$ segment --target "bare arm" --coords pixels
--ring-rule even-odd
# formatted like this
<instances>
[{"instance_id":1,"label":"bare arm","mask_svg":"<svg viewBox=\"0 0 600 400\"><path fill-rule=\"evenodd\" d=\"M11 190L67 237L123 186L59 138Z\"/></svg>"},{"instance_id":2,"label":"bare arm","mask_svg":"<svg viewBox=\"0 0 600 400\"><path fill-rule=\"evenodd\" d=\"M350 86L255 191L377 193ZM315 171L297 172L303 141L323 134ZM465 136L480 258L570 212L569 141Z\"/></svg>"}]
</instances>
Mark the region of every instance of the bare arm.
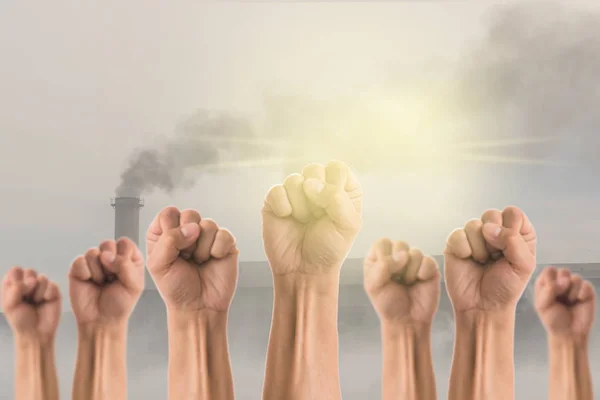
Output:
<instances>
[{"instance_id":1,"label":"bare arm","mask_svg":"<svg viewBox=\"0 0 600 400\"><path fill-rule=\"evenodd\" d=\"M73 400L127 400L127 377L126 358L127 324L123 323L116 326L80 326L78 330L78 339L77 356L72 395Z\"/></svg>"},{"instance_id":2,"label":"bare arm","mask_svg":"<svg viewBox=\"0 0 600 400\"><path fill-rule=\"evenodd\" d=\"M475 311L463 313L455 313L455 340L448 396L448 400L514 400L514 335L515 317L514 313L493 314Z\"/></svg>"},{"instance_id":3,"label":"bare arm","mask_svg":"<svg viewBox=\"0 0 600 400\"><path fill-rule=\"evenodd\" d=\"M383 375L382 380L382 400L404 399L411 400L437 400L435 378L431 350L431 326L418 328L403 326L395 326L388 324L382 324Z\"/></svg>"},{"instance_id":4,"label":"bare arm","mask_svg":"<svg viewBox=\"0 0 600 400\"><path fill-rule=\"evenodd\" d=\"M190 399L213 400L234 400L234 389L227 336L227 313L208 310L204 310L193 314L172 312L168 312L169 350L169 366L168 373L169 399L176 400Z\"/></svg>"},{"instance_id":5,"label":"bare arm","mask_svg":"<svg viewBox=\"0 0 600 400\"><path fill-rule=\"evenodd\" d=\"M265 379L263 393L263 400L281 400L341 399L338 358L338 339L337 322L339 289L338 280L318 276L316 281L304 276L288 275L274 278L274 305L270 337L268 346Z\"/></svg>"},{"instance_id":6,"label":"bare arm","mask_svg":"<svg viewBox=\"0 0 600 400\"><path fill-rule=\"evenodd\" d=\"M549 376L550 380L549 389L549 400L593 400L593 391L588 352L588 339L560 338L549 335L549 361L550 365Z\"/></svg>"},{"instance_id":7,"label":"bare arm","mask_svg":"<svg viewBox=\"0 0 600 400\"><path fill-rule=\"evenodd\" d=\"M57 374L55 364L54 339L47 341L42 341L35 338L29 338L17 335L15 341L16 360L15 371L15 400L59 400L59 394Z\"/></svg>"}]
</instances>

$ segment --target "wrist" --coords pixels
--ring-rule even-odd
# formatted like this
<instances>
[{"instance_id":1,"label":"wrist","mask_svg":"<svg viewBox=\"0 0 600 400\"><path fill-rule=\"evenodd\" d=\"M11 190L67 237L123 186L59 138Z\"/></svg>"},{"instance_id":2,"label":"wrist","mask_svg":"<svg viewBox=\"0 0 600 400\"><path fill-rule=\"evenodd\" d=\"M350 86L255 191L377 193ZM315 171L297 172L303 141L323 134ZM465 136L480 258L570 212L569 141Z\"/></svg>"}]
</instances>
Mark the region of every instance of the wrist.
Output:
<instances>
[{"instance_id":1,"label":"wrist","mask_svg":"<svg viewBox=\"0 0 600 400\"><path fill-rule=\"evenodd\" d=\"M588 348L589 340L589 335L585 334L580 335L570 334L562 335L550 333L548 335L548 344L551 349L562 349L585 350Z\"/></svg>"},{"instance_id":2,"label":"wrist","mask_svg":"<svg viewBox=\"0 0 600 400\"><path fill-rule=\"evenodd\" d=\"M18 349L47 349L49 350L54 348L55 338L55 334L49 335L33 334L23 333L19 333L15 335L15 344Z\"/></svg>"},{"instance_id":3,"label":"wrist","mask_svg":"<svg viewBox=\"0 0 600 400\"><path fill-rule=\"evenodd\" d=\"M337 299L339 292L339 273L318 274L312 274L292 273L284 275L273 275L274 293L280 298L284 297L290 299L312 295L320 297L332 297Z\"/></svg>"},{"instance_id":4,"label":"wrist","mask_svg":"<svg viewBox=\"0 0 600 400\"><path fill-rule=\"evenodd\" d=\"M197 330L211 330L227 329L228 311L217 311L210 309L204 309L191 311L167 308L167 317L168 325L170 330Z\"/></svg>"},{"instance_id":5,"label":"wrist","mask_svg":"<svg viewBox=\"0 0 600 400\"><path fill-rule=\"evenodd\" d=\"M432 323L412 322L406 323L395 321L381 321L381 328L383 339L399 340L400 339L413 339L416 341L422 341L430 339L432 328Z\"/></svg>"},{"instance_id":6,"label":"wrist","mask_svg":"<svg viewBox=\"0 0 600 400\"><path fill-rule=\"evenodd\" d=\"M77 325L78 335L80 339L89 339L101 336L116 339L121 339L127 336L127 332L128 324L126 320L124 321L115 321L107 323L91 323L79 324Z\"/></svg>"},{"instance_id":7,"label":"wrist","mask_svg":"<svg viewBox=\"0 0 600 400\"><path fill-rule=\"evenodd\" d=\"M509 330L514 330L516 312L513 310L500 310L496 311L482 310L474 310L462 311L454 310L454 314L455 324L457 329L466 328L471 328L479 326L487 326L498 331Z\"/></svg>"}]
</instances>

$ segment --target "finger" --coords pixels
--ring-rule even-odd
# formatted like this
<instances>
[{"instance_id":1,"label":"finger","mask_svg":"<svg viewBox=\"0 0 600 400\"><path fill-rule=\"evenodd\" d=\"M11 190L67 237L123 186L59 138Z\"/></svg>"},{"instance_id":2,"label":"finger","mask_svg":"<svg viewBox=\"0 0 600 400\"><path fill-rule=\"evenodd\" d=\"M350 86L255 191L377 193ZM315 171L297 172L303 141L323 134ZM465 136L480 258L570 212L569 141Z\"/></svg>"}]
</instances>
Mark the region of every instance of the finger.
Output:
<instances>
[{"instance_id":1,"label":"finger","mask_svg":"<svg viewBox=\"0 0 600 400\"><path fill-rule=\"evenodd\" d=\"M312 213L309 207L309 203L303 189L304 177L299 174L292 174L286 178L283 184L287 194L287 198L288 198L292 207L292 217L298 221L305 223L309 221L312 217Z\"/></svg>"},{"instance_id":2,"label":"finger","mask_svg":"<svg viewBox=\"0 0 600 400\"><path fill-rule=\"evenodd\" d=\"M37 278L37 285L34 291L32 298L34 303L40 303L42 302L44 298L44 294L49 284L49 279L45 276L40 274Z\"/></svg>"},{"instance_id":3,"label":"finger","mask_svg":"<svg viewBox=\"0 0 600 400\"><path fill-rule=\"evenodd\" d=\"M8 284L17 283L21 282L22 281L24 277L24 273L23 268L17 266L13 266L5 276L3 281Z\"/></svg>"},{"instance_id":4,"label":"finger","mask_svg":"<svg viewBox=\"0 0 600 400\"><path fill-rule=\"evenodd\" d=\"M25 289L23 296L32 299L34 293L37 286L37 272L32 269L24 269L24 277L23 281Z\"/></svg>"},{"instance_id":5,"label":"finger","mask_svg":"<svg viewBox=\"0 0 600 400\"><path fill-rule=\"evenodd\" d=\"M315 179L324 182L326 181L326 167L322 164L316 163L305 166L302 171L302 174L305 180L310 179ZM325 215L325 210L321 208L310 202L308 202L308 206L312 213L317 220Z\"/></svg>"},{"instance_id":6,"label":"finger","mask_svg":"<svg viewBox=\"0 0 600 400\"><path fill-rule=\"evenodd\" d=\"M348 167L342 162L337 160L333 160L328 163L326 167L326 182L331 185L339 188L345 191L346 189L346 184L348 179L349 171Z\"/></svg>"},{"instance_id":7,"label":"finger","mask_svg":"<svg viewBox=\"0 0 600 400\"><path fill-rule=\"evenodd\" d=\"M418 274L419 269L422 263L424 257L423 253L420 249L414 248L409 249L409 261L404 275L403 280L406 284L410 285L416 282Z\"/></svg>"},{"instance_id":8,"label":"finger","mask_svg":"<svg viewBox=\"0 0 600 400\"><path fill-rule=\"evenodd\" d=\"M417 276L418 281L427 281L435 278L440 276L438 265L435 259L428 256L423 258L421 265L419 268Z\"/></svg>"},{"instance_id":9,"label":"finger","mask_svg":"<svg viewBox=\"0 0 600 400\"><path fill-rule=\"evenodd\" d=\"M190 223L164 232L157 243L153 252L148 256L147 267L153 273L165 273L171 265L175 262L179 255L181 250L186 248L198 239L200 232L200 226L194 223Z\"/></svg>"},{"instance_id":10,"label":"finger","mask_svg":"<svg viewBox=\"0 0 600 400\"><path fill-rule=\"evenodd\" d=\"M191 209L188 209L181 211L180 218L180 225L184 225L188 223L194 223L199 224L201 220L201 217L198 211ZM197 242L193 242L190 246L182 250L180 255L184 258L187 259L191 258L193 254L196 249Z\"/></svg>"},{"instance_id":11,"label":"finger","mask_svg":"<svg viewBox=\"0 0 600 400\"><path fill-rule=\"evenodd\" d=\"M61 299L61 296L60 291L58 285L54 282L49 282L43 295L43 301L50 302L56 301Z\"/></svg>"},{"instance_id":12,"label":"finger","mask_svg":"<svg viewBox=\"0 0 600 400\"><path fill-rule=\"evenodd\" d=\"M70 269L69 274L68 273L69 278L81 281L88 281L92 280L92 275L87 262L85 256L78 256L73 262Z\"/></svg>"},{"instance_id":13,"label":"finger","mask_svg":"<svg viewBox=\"0 0 600 400\"><path fill-rule=\"evenodd\" d=\"M217 259L221 259L233 254L237 254L236 241L234 236L227 229L221 228L217 232L211 251L210 256Z\"/></svg>"},{"instance_id":14,"label":"finger","mask_svg":"<svg viewBox=\"0 0 600 400\"><path fill-rule=\"evenodd\" d=\"M100 256L100 260L103 266L113 274L123 286L135 292L141 292L144 287L144 272L142 263L135 263L132 261L132 257L135 253L135 244L130 241L124 241L124 243L118 244L124 239L119 239L116 245L122 249L115 254L111 252L102 252Z\"/></svg>"},{"instance_id":15,"label":"finger","mask_svg":"<svg viewBox=\"0 0 600 400\"><path fill-rule=\"evenodd\" d=\"M196 263L201 264L209 260L212 248L219 228L217 224L214 220L210 219L203 219L200 223L200 234L199 239L197 243L196 249L193 255L193 258Z\"/></svg>"},{"instance_id":16,"label":"finger","mask_svg":"<svg viewBox=\"0 0 600 400\"><path fill-rule=\"evenodd\" d=\"M175 206L168 206L161 210L155 217L148 229L146 237L147 242L147 255L153 252L155 246L163 232L173 229L179 226L180 216L180 211Z\"/></svg>"},{"instance_id":17,"label":"finger","mask_svg":"<svg viewBox=\"0 0 600 400\"><path fill-rule=\"evenodd\" d=\"M346 192L335 186L327 184L321 181L311 179L304 181L304 191L311 202L319 207L323 208L328 216L337 227L342 230L358 230L361 225L361 215L356 209L352 201Z\"/></svg>"},{"instance_id":18,"label":"finger","mask_svg":"<svg viewBox=\"0 0 600 400\"><path fill-rule=\"evenodd\" d=\"M117 241L111 240L106 240L100 243L98 248L99 252L98 256L96 259L102 270L104 277L104 282L113 282L117 277L117 272L111 268L118 255L120 246L121 253L125 251L132 252L132 248L136 246L127 246L128 243L134 244L128 237L120 237ZM129 258L129 253L125 255Z\"/></svg>"},{"instance_id":19,"label":"finger","mask_svg":"<svg viewBox=\"0 0 600 400\"><path fill-rule=\"evenodd\" d=\"M483 235L486 241L496 248L502 251L505 258L518 273L528 276L532 273L535 268L535 257L530 250L528 245L518 231L512 228L508 228L492 223L485 223L482 229Z\"/></svg>"},{"instance_id":20,"label":"finger","mask_svg":"<svg viewBox=\"0 0 600 400\"><path fill-rule=\"evenodd\" d=\"M93 248L88 250L85 254L85 260L88 266L89 270L91 274L91 280L97 284L101 284L105 282L106 277L101 264L99 258L101 251L99 248Z\"/></svg>"},{"instance_id":21,"label":"finger","mask_svg":"<svg viewBox=\"0 0 600 400\"><path fill-rule=\"evenodd\" d=\"M557 285L556 291L557 289L557 297L566 298L569 290L571 286L571 270L564 268L562 268L557 271L556 285Z\"/></svg>"},{"instance_id":22,"label":"finger","mask_svg":"<svg viewBox=\"0 0 600 400\"><path fill-rule=\"evenodd\" d=\"M456 229L451 233L447 239L446 244L446 248L445 252L450 254L460 259L469 259L472 255L472 250L465 231L462 229Z\"/></svg>"},{"instance_id":23,"label":"finger","mask_svg":"<svg viewBox=\"0 0 600 400\"><path fill-rule=\"evenodd\" d=\"M363 266L364 282L365 290L369 293L378 289L389 283L393 275L400 271L401 266L405 266L408 260L408 253L393 252L393 244L391 240L387 238L380 238L371 247L368 253Z\"/></svg>"},{"instance_id":24,"label":"finger","mask_svg":"<svg viewBox=\"0 0 600 400\"><path fill-rule=\"evenodd\" d=\"M549 277L545 278L539 277L538 279L544 279L543 284L536 285L534 305L537 311L542 311L546 309L555 303L557 299L558 287L556 280Z\"/></svg>"},{"instance_id":25,"label":"finger","mask_svg":"<svg viewBox=\"0 0 600 400\"><path fill-rule=\"evenodd\" d=\"M489 259L490 255L488 252L486 245L486 241L483 236L482 230L483 222L479 219L472 219L465 224L464 230L468 241L471 248L471 257L476 261L482 264L486 263Z\"/></svg>"},{"instance_id":26,"label":"finger","mask_svg":"<svg viewBox=\"0 0 600 400\"><path fill-rule=\"evenodd\" d=\"M390 266L390 273L394 279L402 279L405 272L410 258L409 253L410 247L408 243L404 241L392 241L392 254L391 254L393 262Z\"/></svg>"},{"instance_id":27,"label":"finger","mask_svg":"<svg viewBox=\"0 0 600 400\"><path fill-rule=\"evenodd\" d=\"M577 300L583 282L582 278L578 275L574 274L572 274L571 278L570 287L566 295L568 303L570 304L574 304Z\"/></svg>"},{"instance_id":28,"label":"finger","mask_svg":"<svg viewBox=\"0 0 600 400\"><path fill-rule=\"evenodd\" d=\"M581 302L588 302L592 301L592 303L595 299L595 290L593 285L588 281L584 281L580 289L577 300Z\"/></svg>"},{"instance_id":29,"label":"finger","mask_svg":"<svg viewBox=\"0 0 600 400\"><path fill-rule=\"evenodd\" d=\"M286 218L292 215L292 206L287 196L286 189L281 185L275 185L268 192L265 200L265 204L263 208L263 212L272 212L276 216L280 218Z\"/></svg>"},{"instance_id":30,"label":"finger","mask_svg":"<svg viewBox=\"0 0 600 400\"><path fill-rule=\"evenodd\" d=\"M481 217L481 220L483 224L489 223L493 223L502 226L503 222L502 211L495 209L485 210ZM493 259L497 259L501 257L501 251L493 246L491 243L486 242L486 248L487 252L491 255Z\"/></svg>"},{"instance_id":31,"label":"finger","mask_svg":"<svg viewBox=\"0 0 600 400\"><path fill-rule=\"evenodd\" d=\"M539 275L535 283L536 289L544 286L551 283L553 284L556 280L557 276L557 269L553 267L545 267Z\"/></svg>"}]
</instances>

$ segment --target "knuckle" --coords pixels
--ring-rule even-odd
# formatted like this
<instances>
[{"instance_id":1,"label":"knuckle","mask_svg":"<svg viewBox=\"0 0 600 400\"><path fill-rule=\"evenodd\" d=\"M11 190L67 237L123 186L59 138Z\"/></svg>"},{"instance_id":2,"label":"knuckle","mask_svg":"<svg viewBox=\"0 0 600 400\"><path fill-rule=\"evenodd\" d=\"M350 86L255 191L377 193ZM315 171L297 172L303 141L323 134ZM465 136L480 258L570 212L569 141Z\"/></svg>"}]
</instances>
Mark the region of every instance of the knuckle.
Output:
<instances>
[{"instance_id":1,"label":"knuckle","mask_svg":"<svg viewBox=\"0 0 600 400\"><path fill-rule=\"evenodd\" d=\"M288 187L296 186L300 184L304 181L304 176L298 173L294 173L286 177L283 183L283 186L287 188Z\"/></svg>"}]
</instances>

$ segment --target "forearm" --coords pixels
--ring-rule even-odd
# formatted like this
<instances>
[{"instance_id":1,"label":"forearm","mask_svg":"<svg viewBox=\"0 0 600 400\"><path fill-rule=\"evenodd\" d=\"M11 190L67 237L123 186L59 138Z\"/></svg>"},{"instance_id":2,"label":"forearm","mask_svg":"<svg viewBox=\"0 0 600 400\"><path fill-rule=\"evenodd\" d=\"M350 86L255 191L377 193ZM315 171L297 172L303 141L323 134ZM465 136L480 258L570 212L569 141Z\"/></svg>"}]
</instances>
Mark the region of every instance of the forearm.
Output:
<instances>
[{"instance_id":1,"label":"forearm","mask_svg":"<svg viewBox=\"0 0 600 400\"><path fill-rule=\"evenodd\" d=\"M389 400L403 399L410 400L437 400L435 378L431 350L431 326L417 327L399 326L382 322L382 350L383 354L382 387L382 400Z\"/></svg>"},{"instance_id":2,"label":"forearm","mask_svg":"<svg viewBox=\"0 0 600 400\"><path fill-rule=\"evenodd\" d=\"M54 339L46 340L42 341L34 338L28 338L17 335L15 339L15 359L16 363L15 368L15 400L59 400L58 380L55 364Z\"/></svg>"},{"instance_id":3,"label":"forearm","mask_svg":"<svg viewBox=\"0 0 600 400\"><path fill-rule=\"evenodd\" d=\"M504 313L489 313L472 311L467 313L455 313L455 341L448 396L448 400L514 400L514 336L515 316L514 312Z\"/></svg>"},{"instance_id":4,"label":"forearm","mask_svg":"<svg viewBox=\"0 0 600 400\"><path fill-rule=\"evenodd\" d=\"M197 400L234 400L234 390L227 335L227 313L221 313L207 310L191 314L187 313L183 314L173 311L168 311L169 351L168 384L169 399L174 400L192 399Z\"/></svg>"},{"instance_id":5,"label":"forearm","mask_svg":"<svg viewBox=\"0 0 600 400\"><path fill-rule=\"evenodd\" d=\"M271 330L267 353L266 369L263 396L263 400L277 400L281 399L298 400L326 399L330 400L341 399L339 376L337 315L338 310L339 278L326 278L288 275L274 278L274 305Z\"/></svg>"},{"instance_id":6,"label":"forearm","mask_svg":"<svg viewBox=\"0 0 600 400\"><path fill-rule=\"evenodd\" d=\"M562 338L549 335L549 378L550 382L549 387L549 400L593 400L593 388L590 369L588 351L588 338L582 338L578 339L570 338Z\"/></svg>"},{"instance_id":7,"label":"forearm","mask_svg":"<svg viewBox=\"0 0 600 400\"><path fill-rule=\"evenodd\" d=\"M80 326L78 332L78 338L77 357L74 378L72 395L73 400L125 400L127 396L127 374L126 361L127 323L114 326Z\"/></svg>"}]
</instances>

